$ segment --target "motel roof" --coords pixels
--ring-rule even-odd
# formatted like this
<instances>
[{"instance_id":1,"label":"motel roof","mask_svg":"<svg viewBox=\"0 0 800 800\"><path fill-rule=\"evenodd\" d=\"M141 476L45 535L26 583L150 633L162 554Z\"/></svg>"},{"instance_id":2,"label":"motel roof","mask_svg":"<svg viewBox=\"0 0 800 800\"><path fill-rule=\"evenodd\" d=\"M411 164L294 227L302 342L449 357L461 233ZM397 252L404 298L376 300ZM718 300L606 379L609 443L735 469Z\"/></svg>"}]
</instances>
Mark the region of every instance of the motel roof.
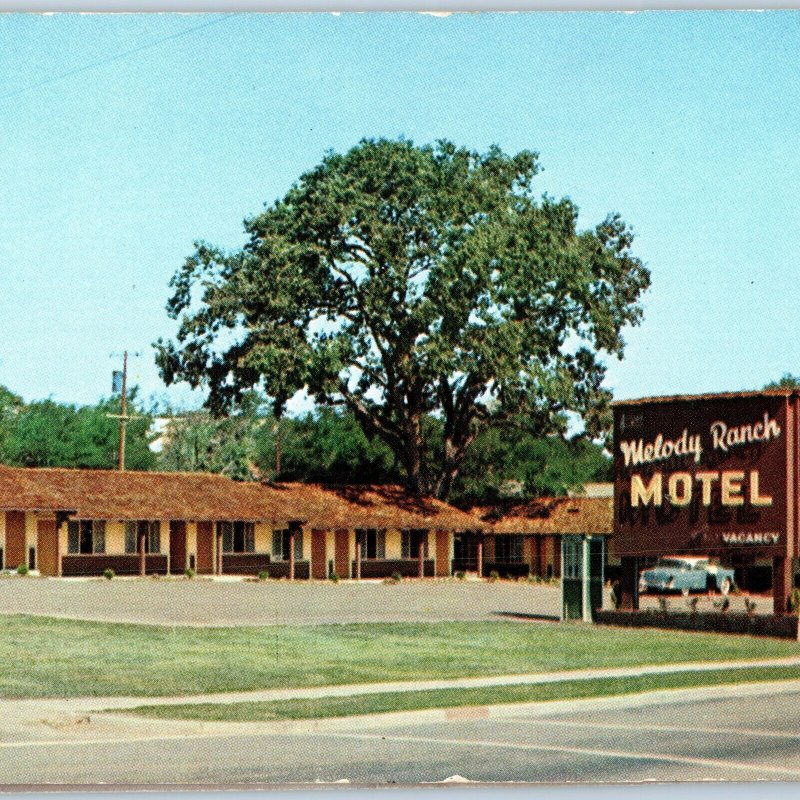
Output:
<instances>
[{"instance_id":1,"label":"motel roof","mask_svg":"<svg viewBox=\"0 0 800 800\"><path fill-rule=\"evenodd\" d=\"M613 530L613 497L571 497L541 498L525 501L508 502L491 507L473 508L472 512L491 528L491 532L497 534L611 534Z\"/></svg>"},{"instance_id":2,"label":"motel roof","mask_svg":"<svg viewBox=\"0 0 800 800\"><path fill-rule=\"evenodd\" d=\"M172 473L51 468L19 468L1 467L0 472L0 509L67 511L77 518L114 519L235 519L253 520L280 519L291 509L278 507L274 499L267 493L260 492L256 484L239 483L222 476L203 473Z\"/></svg>"},{"instance_id":3,"label":"motel roof","mask_svg":"<svg viewBox=\"0 0 800 800\"><path fill-rule=\"evenodd\" d=\"M309 527L332 529L339 528L368 528L470 530L474 531L489 527L473 515L432 497L418 497L397 485L331 485L290 483L270 485L275 492L286 492L293 506L305 508L306 512L305 519Z\"/></svg>"},{"instance_id":4,"label":"motel roof","mask_svg":"<svg viewBox=\"0 0 800 800\"><path fill-rule=\"evenodd\" d=\"M437 528L451 530L476 530L484 527L477 518L436 499L415 497L400 486L325 486L318 484L238 482L221 475L202 473L119 471L58 468L21 468L0 466L0 510L41 511L62 511L81 519L234 520L286 523L296 520L311 528Z\"/></svg>"},{"instance_id":5,"label":"motel roof","mask_svg":"<svg viewBox=\"0 0 800 800\"><path fill-rule=\"evenodd\" d=\"M52 487L47 486L33 470L0 467L0 510L18 510L41 511L66 510L64 498Z\"/></svg>"}]
</instances>

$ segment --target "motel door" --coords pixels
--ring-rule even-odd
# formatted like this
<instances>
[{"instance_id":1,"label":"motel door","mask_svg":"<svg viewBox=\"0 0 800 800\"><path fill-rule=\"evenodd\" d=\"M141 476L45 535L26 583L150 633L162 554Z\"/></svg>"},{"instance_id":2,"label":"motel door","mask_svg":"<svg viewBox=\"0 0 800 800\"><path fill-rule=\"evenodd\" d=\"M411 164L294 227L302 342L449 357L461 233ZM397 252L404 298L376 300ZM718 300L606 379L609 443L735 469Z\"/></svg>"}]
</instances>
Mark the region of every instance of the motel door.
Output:
<instances>
[{"instance_id":1,"label":"motel door","mask_svg":"<svg viewBox=\"0 0 800 800\"><path fill-rule=\"evenodd\" d=\"M605 552L604 538L600 536L576 535L563 535L562 540L562 620L580 620L591 622L594 616L594 609L602 608Z\"/></svg>"}]
</instances>

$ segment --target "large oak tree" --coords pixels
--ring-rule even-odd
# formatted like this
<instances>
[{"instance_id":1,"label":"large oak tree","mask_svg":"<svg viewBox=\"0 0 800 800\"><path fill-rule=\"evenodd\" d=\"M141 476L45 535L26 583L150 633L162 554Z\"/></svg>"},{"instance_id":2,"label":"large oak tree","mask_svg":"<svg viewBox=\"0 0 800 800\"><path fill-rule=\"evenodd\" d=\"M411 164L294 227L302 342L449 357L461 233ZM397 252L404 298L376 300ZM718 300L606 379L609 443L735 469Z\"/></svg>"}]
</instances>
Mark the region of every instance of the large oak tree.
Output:
<instances>
[{"instance_id":1,"label":"large oak tree","mask_svg":"<svg viewBox=\"0 0 800 800\"><path fill-rule=\"evenodd\" d=\"M568 199L556 200L533 192L539 157L528 150L509 156L495 146L482 154L445 142L419 147L407 140L365 140L345 154L329 153L279 200L245 222L248 244L232 253L201 242L173 278L168 310L180 323L176 341L156 342L158 366L167 384L180 380L209 388L208 406L224 413L247 388L262 384L279 414L287 400L304 388L322 405L344 405L351 410L368 435L380 437L399 458L411 489L446 497L471 443L483 428L523 419L534 433L563 429L565 412L580 413L591 436L607 425L608 391L603 388L603 354L623 355L622 329L641 320L640 296L649 284L649 272L631 252L632 234L618 215L611 215L590 231L577 229L578 208ZM430 414L441 416L441 457L431 475L422 426Z\"/></svg>"}]
</instances>

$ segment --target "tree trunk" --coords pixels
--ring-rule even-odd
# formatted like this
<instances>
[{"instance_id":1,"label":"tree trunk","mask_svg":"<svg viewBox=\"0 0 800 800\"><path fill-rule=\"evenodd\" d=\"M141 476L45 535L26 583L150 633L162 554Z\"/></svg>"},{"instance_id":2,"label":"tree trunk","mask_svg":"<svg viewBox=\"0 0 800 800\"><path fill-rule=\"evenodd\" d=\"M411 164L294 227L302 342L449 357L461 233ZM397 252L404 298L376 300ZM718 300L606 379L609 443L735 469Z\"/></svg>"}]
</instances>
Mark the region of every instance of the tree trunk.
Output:
<instances>
[{"instance_id":1,"label":"tree trunk","mask_svg":"<svg viewBox=\"0 0 800 800\"><path fill-rule=\"evenodd\" d=\"M445 501L448 499L453 486L454 481L457 476L459 471L459 467L446 469L441 472L436 483L435 494L436 498Z\"/></svg>"},{"instance_id":2,"label":"tree trunk","mask_svg":"<svg viewBox=\"0 0 800 800\"><path fill-rule=\"evenodd\" d=\"M438 499L447 500L452 490L453 484L459 473L468 447L473 440L474 436L463 437L463 441L457 442L452 438L446 436L444 440L444 463L436 481L435 494Z\"/></svg>"},{"instance_id":3,"label":"tree trunk","mask_svg":"<svg viewBox=\"0 0 800 800\"><path fill-rule=\"evenodd\" d=\"M425 494L427 488L425 484L422 467L422 461L421 446L412 442L407 442L402 457L403 464L406 471L406 484L408 489L412 494L419 495Z\"/></svg>"},{"instance_id":4,"label":"tree trunk","mask_svg":"<svg viewBox=\"0 0 800 800\"><path fill-rule=\"evenodd\" d=\"M427 482L423 467L424 461L424 444L422 436L420 418L410 418L405 428L405 440L403 444L403 452L399 454L406 472L406 484L408 489L412 494L419 495L427 494L430 489Z\"/></svg>"}]
</instances>

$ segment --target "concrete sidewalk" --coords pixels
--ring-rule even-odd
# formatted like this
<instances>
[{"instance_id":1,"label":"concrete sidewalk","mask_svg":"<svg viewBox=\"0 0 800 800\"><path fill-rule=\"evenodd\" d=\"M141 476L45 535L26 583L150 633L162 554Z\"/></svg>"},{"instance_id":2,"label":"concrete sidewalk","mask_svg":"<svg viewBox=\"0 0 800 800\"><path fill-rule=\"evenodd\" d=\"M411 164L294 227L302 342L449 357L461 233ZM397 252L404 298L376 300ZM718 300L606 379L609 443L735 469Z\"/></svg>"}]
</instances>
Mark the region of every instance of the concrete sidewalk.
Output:
<instances>
[{"instance_id":1,"label":"concrete sidewalk","mask_svg":"<svg viewBox=\"0 0 800 800\"><path fill-rule=\"evenodd\" d=\"M380 683L281 689L168 697L95 697L18 700L0 700L0 749L21 746L27 742L32 746L95 742L98 746L110 741L179 740L189 737L211 737L235 734L317 729L321 724L343 727L348 730L370 724L373 715L335 720L285 720L272 723L214 723L202 721L152 719L126 714L130 709L144 705L160 705L278 701L290 699L353 696L378 693L552 683L567 680L588 680L723 669L744 669L758 667L800 667L800 656L779 659L688 663L605 669L595 669L445 680ZM466 712L462 709L430 710L415 712L397 712L375 716L374 722L385 718L391 720L458 719ZM631 703L630 698L594 698L589 701L552 701L541 705L551 712L583 702L606 703ZM749 684L733 687L703 687L690 696L713 696L717 688L747 692ZM504 713L504 705L485 712ZM800 682L792 679L791 684L796 688ZM669 690L671 697L679 690Z\"/></svg>"}]
</instances>

